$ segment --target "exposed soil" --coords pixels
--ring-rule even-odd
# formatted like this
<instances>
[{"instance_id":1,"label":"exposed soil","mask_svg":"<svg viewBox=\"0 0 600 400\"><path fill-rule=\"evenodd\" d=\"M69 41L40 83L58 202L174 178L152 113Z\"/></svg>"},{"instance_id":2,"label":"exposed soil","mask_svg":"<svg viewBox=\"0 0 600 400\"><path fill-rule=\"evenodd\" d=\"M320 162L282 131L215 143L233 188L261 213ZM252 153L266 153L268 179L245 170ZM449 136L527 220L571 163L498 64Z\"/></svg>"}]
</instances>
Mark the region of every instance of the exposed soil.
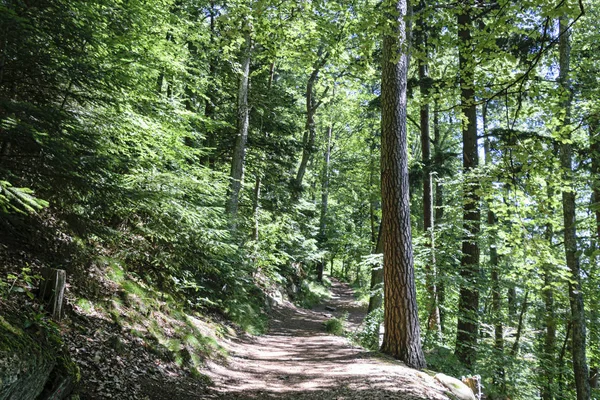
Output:
<instances>
[{"instance_id":1,"label":"exposed soil","mask_svg":"<svg viewBox=\"0 0 600 400\"><path fill-rule=\"evenodd\" d=\"M346 311L349 315L347 329L357 329L366 311L354 301L352 290L345 284L334 281L331 300L313 310L299 309L287 301L276 307L273 313L269 333L258 337L243 337L224 343L230 354L227 365L210 364L207 373L215 383L213 393L207 398L222 399L320 399L337 400L360 399L424 399L447 400L443 389L427 374L408 368L399 362L355 347L345 338L331 335L325 331L324 322L333 316L341 317ZM326 306L334 307L336 311L325 311Z\"/></svg>"}]
</instances>

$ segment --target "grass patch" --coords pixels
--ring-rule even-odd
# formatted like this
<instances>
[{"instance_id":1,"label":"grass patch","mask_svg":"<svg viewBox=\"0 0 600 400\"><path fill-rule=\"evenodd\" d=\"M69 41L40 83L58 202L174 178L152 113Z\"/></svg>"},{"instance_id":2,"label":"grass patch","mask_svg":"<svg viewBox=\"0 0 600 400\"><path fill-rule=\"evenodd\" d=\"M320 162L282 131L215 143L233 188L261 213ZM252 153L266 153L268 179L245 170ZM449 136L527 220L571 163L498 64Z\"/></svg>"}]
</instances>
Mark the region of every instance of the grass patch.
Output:
<instances>
[{"instance_id":1,"label":"grass patch","mask_svg":"<svg viewBox=\"0 0 600 400\"><path fill-rule=\"evenodd\" d=\"M348 317L346 312L342 317L338 318L332 318L325 322L325 327L327 332L337 336L345 336L345 323Z\"/></svg>"}]
</instances>

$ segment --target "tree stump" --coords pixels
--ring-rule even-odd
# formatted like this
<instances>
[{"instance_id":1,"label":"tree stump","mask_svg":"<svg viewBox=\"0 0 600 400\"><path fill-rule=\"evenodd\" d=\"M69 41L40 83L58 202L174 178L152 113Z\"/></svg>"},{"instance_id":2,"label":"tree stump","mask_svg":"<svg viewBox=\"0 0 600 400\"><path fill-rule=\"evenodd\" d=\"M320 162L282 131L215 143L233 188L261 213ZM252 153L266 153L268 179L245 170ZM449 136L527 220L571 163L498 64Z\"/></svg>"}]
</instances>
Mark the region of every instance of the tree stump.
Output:
<instances>
[{"instance_id":1,"label":"tree stump","mask_svg":"<svg viewBox=\"0 0 600 400\"><path fill-rule=\"evenodd\" d=\"M62 308L66 283L66 271L64 270L49 268L42 268L41 275L43 279L40 285L40 297L49 307L53 320L60 321L63 315Z\"/></svg>"}]
</instances>

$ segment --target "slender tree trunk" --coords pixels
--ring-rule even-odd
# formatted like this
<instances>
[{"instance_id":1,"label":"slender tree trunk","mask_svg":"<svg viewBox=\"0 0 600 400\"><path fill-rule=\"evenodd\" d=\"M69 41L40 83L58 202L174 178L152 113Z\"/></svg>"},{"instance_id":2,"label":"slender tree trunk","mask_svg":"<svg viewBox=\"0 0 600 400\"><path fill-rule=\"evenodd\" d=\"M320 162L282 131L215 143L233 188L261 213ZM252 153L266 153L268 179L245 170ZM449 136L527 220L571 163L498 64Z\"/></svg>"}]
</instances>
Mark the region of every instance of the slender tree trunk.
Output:
<instances>
[{"instance_id":1,"label":"slender tree trunk","mask_svg":"<svg viewBox=\"0 0 600 400\"><path fill-rule=\"evenodd\" d=\"M589 376L586 355L586 327L583 296L581 290L581 274L577 249L576 216L576 208L575 193L573 187L572 146L569 142L565 142L560 145L560 160L566 189L562 193L564 225L564 242L567 266L570 270L569 289L569 298L571 307L572 329L572 347L573 369L577 393L577 400L588 400L590 396ZM562 103L564 115L563 126L568 132L570 123L570 113L572 94L569 81L570 55L570 33L567 27L568 22L566 17L560 17L559 22L559 64L560 68L559 79L563 99Z\"/></svg>"},{"instance_id":2,"label":"slender tree trunk","mask_svg":"<svg viewBox=\"0 0 600 400\"><path fill-rule=\"evenodd\" d=\"M333 127L333 123L329 125L327 133L327 142L324 154L324 162L322 174L321 207L320 213L319 234L319 241L320 247L323 247L327 239L326 233L328 204L329 188L329 170L331 150L331 142ZM322 283L324 269L326 261L323 259L318 262L317 267L317 280Z\"/></svg>"},{"instance_id":3,"label":"slender tree trunk","mask_svg":"<svg viewBox=\"0 0 600 400\"><path fill-rule=\"evenodd\" d=\"M443 166L443 158L442 141L439 120L439 103L436 98L434 101L433 124L435 157L434 158L435 168L440 170ZM443 311L443 306L445 302L445 287L443 277L442 265L437 265L437 285L438 307L440 319L440 330L443 336L445 324L445 315ZM443 187L439 177L436 179L435 190L435 202L434 225L442 223L444 211L443 205L444 201Z\"/></svg>"},{"instance_id":4,"label":"slender tree trunk","mask_svg":"<svg viewBox=\"0 0 600 400\"><path fill-rule=\"evenodd\" d=\"M215 169L215 149L216 145L215 132L210 124L214 118L216 98L216 89L215 85L216 79L216 61L214 56L210 54L215 52L215 40L216 16L215 3L211 1L210 6L210 36L209 43L210 47L209 52L209 71L208 77L209 83L205 101L204 116L209 125L205 131L206 136L205 140L206 144L206 154L201 160L204 165L212 169Z\"/></svg>"},{"instance_id":5,"label":"slender tree trunk","mask_svg":"<svg viewBox=\"0 0 600 400\"><path fill-rule=\"evenodd\" d=\"M318 53L319 58L313 66L313 70L307 82L306 89L306 118L305 129L303 139L303 149L301 161L295 178L293 190L293 199L297 200L300 196L303 180L309 160L314 151L314 145L316 134L315 115L320 103L315 98L314 87L317 81L320 71L328 60L329 52L322 56L322 48Z\"/></svg>"},{"instance_id":6,"label":"slender tree trunk","mask_svg":"<svg viewBox=\"0 0 600 400\"><path fill-rule=\"evenodd\" d=\"M423 225L424 233L430 237L427 244L431 249L431 261L425 265L426 282L428 297L428 313L427 336L437 342L441 337L440 318L436 282L436 276L435 253L433 235L434 218L432 209L433 203L431 164L430 130L429 123L430 117L429 96L428 56L426 31L427 27L423 17L418 19L418 28L416 33L417 45L422 53L418 60L418 66L419 84L422 98L420 108L420 136L422 153L423 173ZM425 6L422 0L419 6L422 12Z\"/></svg>"},{"instance_id":7,"label":"slender tree trunk","mask_svg":"<svg viewBox=\"0 0 600 400\"><path fill-rule=\"evenodd\" d=\"M407 4L406 0L384 0L383 7L385 22L383 44L381 97L382 109L381 187L382 195L382 229L384 253L384 322L385 330L382 347L383 352L401 360L409 367L422 368L426 366L424 355L422 351L415 287L411 235L407 150L406 109L406 94L408 66L406 24Z\"/></svg>"},{"instance_id":8,"label":"slender tree trunk","mask_svg":"<svg viewBox=\"0 0 600 400\"><path fill-rule=\"evenodd\" d=\"M471 42L472 16L471 18L472 6L470 0L466 0L461 3L462 7L458 17L459 59L461 103L461 109L463 116L462 128L463 144L463 172L464 176L463 227L465 234L462 245L461 269L460 274L464 282L460 288L459 295L457 333L455 354L468 368L472 368L476 359L477 349L479 294L478 288L479 264L479 246L477 242L477 237L480 227L480 217L478 187L477 180L468 175L478 166L477 131L477 118L474 87L474 74L475 62Z\"/></svg>"},{"instance_id":9,"label":"slender tree trunk","mask_svg":"<svg viewBox=\"0 0 600 400\"><path fill-rule=\"evenodd\" d=\"M502 314L501 288L497 249L494 239L491 238L489 250L491 277L492 303L492 312L494 328L494 345L495 355L494 357L497 367L494 372L493 383L498 393L504 398L506 391L505 371L504 362L504 328ZM487 223L492 235L496 234L496 214L490 209L488 209L487 216ZM484 143L485 162L488 166L492 164L491 145L489 138ZM486 133L486 118L487 110L484 104L483 117L483 132Z\"/></svg>"},{"instance_id":10,"label":"slender tree trunk","mask_svg":"<svg viewBox=\"0 0 600 400\"><path fill-rule=\"evenodd\" d=\"M522 332L524 328L524 321L528 306L528 298L529 292L527 291L525 295L522 303L518 321L517 330L515 338L515 342L514 342L511 350L511 354L514 358L517 354L519 349L520 339L522 335Z\"/></svg>"},{"instance_id":11,"label":"slender tree trunk","mask_svg":"<svg viewBox=\"0 0 600 400\"><path fill-rule=\"evenodd\" d=\"M259 226L260 214L260 196L262 180L262 174L259 172L257 172L255 178L254 192L253 207L254 225L253 232L252 236L255 241L259 241L259 232L260 224ZM275 68L275 60L270 64L269 75L267 86L268 91L270 91L272 85ZM263 126L263 117L261 117L261 132L263 132L265 139L269 140L268 139L269 133L264 131ZM261 163L264 162L264 156L260 155Z\"/></svg>"},{"instance_id":12,"label":"slender tree trunk","mask_svg":"<svg viewBox=\"0 0 600 400\"><path fill-rule=\"evenodd\" d=\"M555 281L553 273L554 266L549 263L545 263L543 267L544 285L543 293L545 309L545 326L544 349L544 355L542 359L542 369L544 377L541 395L543 400L553 400L555 396L556 350L556 330L557 326L554 302L554 297L553 282ZM552 206L554 194L551 186L548 186L547 192L548 204L548 213L547 218L552 218L555 211ZM548 222L545 228L544 238L548 246L552 246L553 232L552 224Z\"/></svg>"},{"instance_id":13,"label":"slender tree trunk","mask_svg":"<svg viewBox=\"0 0 600 400\"><path fill-rule=\"evenodd\" d=\"M370 290L371 294L369 299L368 312L369 313L380 308L382 304L383 300L382 294L384 278L383 265L373 264L371 270ZM377 236L377 243L373 254L383 254L382 227L381 223L379 227L379 232Z\"/></svg>"},{"instance_id":14,"label":"slender tree trunk","mask_svg":"<svg viewBox=\"0 0 600 400\"><path fill-rule=\"evenodd\" d=\"M600 249L600 152L600 119L596 114L589 119L589 126L591 166L592 186L591 208L595 218L595 241L593 239L592 250L597 251ZM600 314L598 302L596 301L591 305L590 320L590 330L589 339L593 347L600 345ZM596 355L590 361L590 386L595 389L600 386L600 361ZM596 255L592 261L592 267L590 277L595 282L598 275L598 256Z\"/></svg>"},{"instance_id":15,"label":"slender tree trunk","mask_svg":"<svg viewBox=\"0 0 600 400\"><path fill-rule=\"evenodd\" d=\"M249 120L248 94L249 86L249 74L252 44L251 40L250 33L246 33L245 42L241 59L241 74L239 82L237 113L237 134L232 159L230 178L230 183L229 198L227 206L227 210L232 218L232 223L235 228L239 205L239 196L243 181L244 167L247 138L248 134Z\"/></svg>"}]
</instances>

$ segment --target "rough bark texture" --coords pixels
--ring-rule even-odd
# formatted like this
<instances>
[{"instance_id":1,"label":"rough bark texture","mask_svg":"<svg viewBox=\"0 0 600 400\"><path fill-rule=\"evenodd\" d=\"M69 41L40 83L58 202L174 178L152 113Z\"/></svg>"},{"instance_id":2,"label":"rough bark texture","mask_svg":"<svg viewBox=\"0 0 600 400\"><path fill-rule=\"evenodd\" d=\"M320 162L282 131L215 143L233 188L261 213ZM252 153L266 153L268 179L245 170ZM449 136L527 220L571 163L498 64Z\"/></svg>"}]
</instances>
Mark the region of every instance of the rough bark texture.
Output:
<instances>
[{"instance_id":1,"label":"rough bark texture","mask_svg":"<svg viewBox=\"0 0 600 400\"><path fill-rule=\"evenodd\" d=\"M238 92L237 117L237 135L233 152L230 176L230 191L227 209L233 221L236 219L239 206L239 196L243 181L244 165L249 122L248 92L249 86L249 75L251 52L251 37L247 32L241 60L241 73Z\"/></svg>"},{"instance_id":2,"label":"rough bark texture","mask_svg":"<svg viewBox=\"0 0 600 400\"><path fill-rule=\"evenodd\" d=\"M569 297L571 309L572 331L572 346L573 368L577 394L577 400L588 400L590 396L590 389L588 369L586 354L586 327L584 305L581 289L581 274L577 249L576 216L576 210L575 193L572 187L573 180L572 153L572 145L568 143L561 143L560 148L560 160L566 189L562 193L564 225L564 243L567 266L570 270L569 291ZM571 99L572 97L569 81L570 55L570 34L567 28L566 18L562 16L559 20L559 53L560 57L559 62L560 69L559 76L559 82L564 99L562 104L564 115L563 125L569 133Z\"/></svg>"},{"instance_id":3,"label":"rough bark texture","mask_svg":"<svg viewBox=\"0 0 600 400\"><path fill-rule=\"evenodd\" d=\"M408 171L407 160L406 99L407 72L408 68L406 25L404 19L408 10L406 0L385 0L383 4L385 23L383 43L382 72L382 138L381 161L382 211L382 227L384 254L384 322L385 330L382 348L383 352L401 360L409 366L415 368L424 368L426 364L422 350L415 289L411 235Z\"/></svg>"},{"instance_id":4,"label":"rough bark texture","mask_svg":"<svg viewBox=\"0 0 600 400\"><path fill-rule=\"evenodd\" d=\"M474 69L475 65L473 53L471 47L472 11L471 4L468 0L462 3L462 9L458 16L459 58L461 105L461 109L463 116L462 128L463 144L463 171L465 175L463 209L463 229L465 233L462 245L461 270L460 274L464 281L459 294L457 333L455 354L468 368L472 368L476 359L476 349L477 343L479 295L477 278L479 274L479 246L476 239L480 228L480 218L479 199L476 180L467 175L478 166L477 133L477 119L474 89Z\"/></svg>"}]
</instances>

